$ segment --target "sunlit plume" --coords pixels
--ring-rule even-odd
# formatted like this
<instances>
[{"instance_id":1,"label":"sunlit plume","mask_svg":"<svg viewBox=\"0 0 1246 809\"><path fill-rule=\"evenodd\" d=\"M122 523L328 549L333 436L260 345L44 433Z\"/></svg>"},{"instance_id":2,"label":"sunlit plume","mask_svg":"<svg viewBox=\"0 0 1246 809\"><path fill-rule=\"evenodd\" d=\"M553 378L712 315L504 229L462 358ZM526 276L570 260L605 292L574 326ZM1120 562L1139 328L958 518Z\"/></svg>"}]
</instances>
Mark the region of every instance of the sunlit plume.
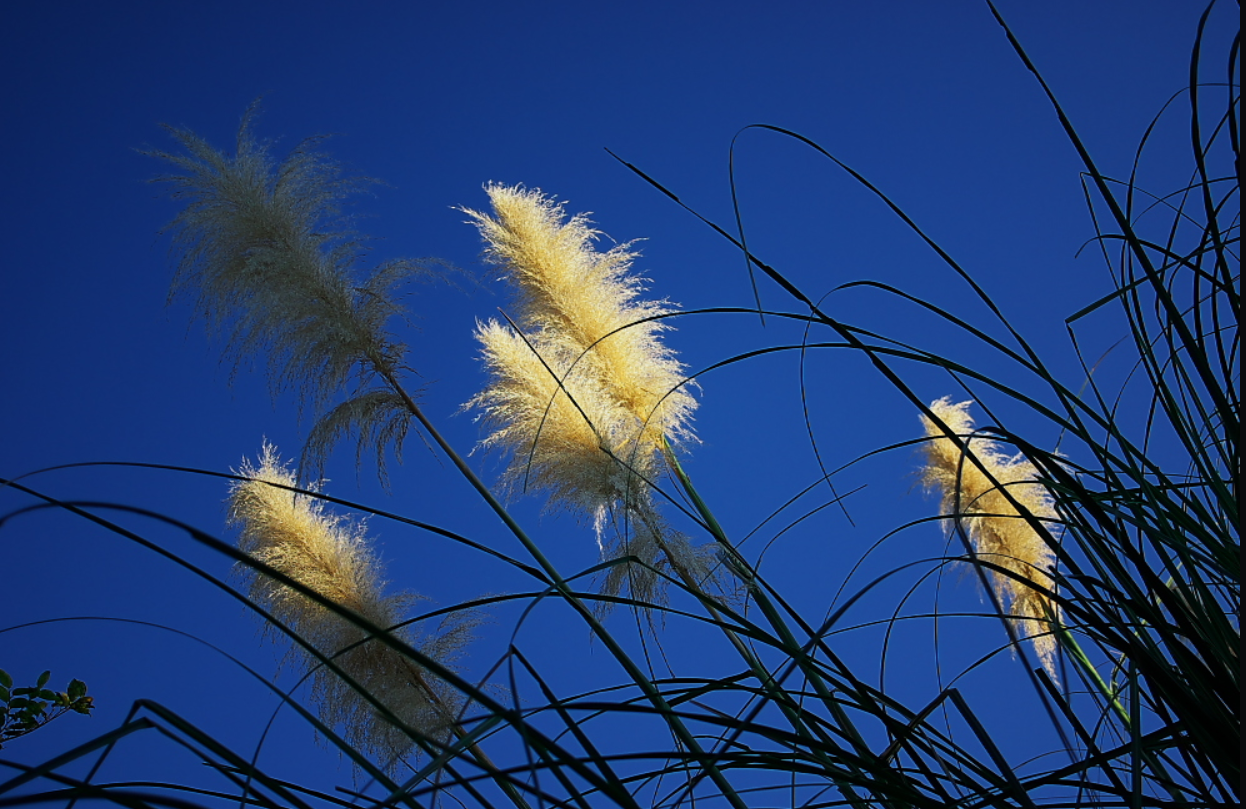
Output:
<instances>
[{"instance_id":1,"label":"sunlit plume","mask_svg":"<svg viewBox=\"0 0 1246 809\"><path fill-rule=\"evenodd\" d=\"M1054 676L1057 644L1049 618L1059 620L1059 607L1050 596L1055 586L1053 575L1055 556L1048 538L1055 531L1058 517L1049 490L1037 480L1037 469L1022 456L1005 454L998 442L974 433L974 424L968 413L971 402L952 403L947 397L930 404L933 415L964 443L975 462L932 419L921 417L929 440L924 445L926 460L922 481L941 498L941 511L956 522L948 525L963 528L978 559L1008 571L1011 575L987 568L993 589L1009 613L1020 637L1030 638L1044 666ZM1041 534L1031 523L1032 518L1047 529Z\"/></svg>"},{"instance_id":2,"label":"sunlit plume","mask_svg":"<svg viewBox=\"0 0 1246 809\"><path fill-rule=\"evenodd\" d=\"M373 626L442 663L449 662L470 638L470 622L445 623L434 636L421 637L409 626L396 628L418 597L409 593L385 595L380 563L371 549L362 524L326 512L322 500L284 488L297 486L296 475L281 462L274 447L265 444L256 466L245 460L238 474L251 479L234 483L228 499L229 522L239 528L239 548ZM337 728L352 745L371 752L377 759L391 765L412 747L410 735L385 717L362 694L370 694L405 726L433 739L447 738L461 704L457 694L445 683L364 628L292 588L248 566L241 566L252 599L339 667L354 684L349 683L307 651L294 655L311 674L312 695L324 724Z\"/></svg>"},{"instance_id":3,"label":"sunlit plume","mask_svg":"<svg viewBox=\"0 0 1246 809\"><path fill-rule=\"evenodd\" d=\"M510 325L494 319L476 326L489 383L467 406L478 411L489 430L481 444L509 456L503 480L513 492L531 489L547 492L551 503L589 516L595 527L603 558L636 557L642 565L616 565L606 574L602 591L615 595L626 587L639 601L652 602L660 597L656 571L678 566L685 580L709 581L709 557L694 550L683 536L662 527L651 492L668 465L668 443L693 440L689 422L696 407L684 369L659 337L667 327L661 317L674 311L667 301L641 301L642 280L630 270L636 254L627 243L599 252L594 243L601 237L583 213L568 217L562 204L536 190L492 184L485 187L493 207L492 215L465 209L486 243L485 255L516 293Z\"/></svg>"},{"instance_id":4,"label":"sunlit plume","mask_svg":"<svg viewBox=\"0 0 1246 809\"><path fill-rule=\"evenodd\" d=\"M629 271L635 255L625 244L600 253L593 244L600 237L583 214L567 218L562 205L538 191L492 184L486 187L495 216L467 210L486 242L486 258L499 267L517 294L514 320L523 336L493 320L477 328L491 384L469 404L480 409L493 430L484 443L513 453L506 477L511 484L533 484L550 492L554 501L587 509L597 520L613 503L646 493L645 481L652 481L663 465L663 442L691 439L689 421L696 406L682 367L658 338L665 325L654 318L672 311L668 303L640 301L641 280Z\"/></svg>"}]
</instances>

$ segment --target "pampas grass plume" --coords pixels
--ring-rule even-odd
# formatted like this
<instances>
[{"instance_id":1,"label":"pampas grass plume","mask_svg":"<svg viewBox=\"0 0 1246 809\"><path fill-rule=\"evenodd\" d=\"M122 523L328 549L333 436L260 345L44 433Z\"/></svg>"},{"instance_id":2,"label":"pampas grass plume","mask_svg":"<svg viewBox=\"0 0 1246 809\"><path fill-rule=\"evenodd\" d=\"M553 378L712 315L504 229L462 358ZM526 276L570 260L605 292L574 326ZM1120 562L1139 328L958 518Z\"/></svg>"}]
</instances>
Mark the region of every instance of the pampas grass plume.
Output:
<instances>
[{"instance_id":1,"label":"pampas grass plume","mask_svg":"<svg viewBox=\"0 0 1246 809\"><path fill-rule=\"evenodd\" d=\"M402 395L394 389L405 364L406 347L386 329L389 321L403 312L396 289L406 281L434 276L438 262L397 258L366 269L362 264L368 239L352 230L342 208L371 181L345 175L338 165L317 150L319 139L308 139L277 163L266 144L254 138L250 128L259 106L254 103L243 117L233 155L218 150L190 130L165 127L183 149L180 153L153 150L145 153L170 165L174 171L155 179L171 187L170 195L183 206L168 227L179 263L171 294L191 297L198 316L226 341L225 354L236 367L253 358L265 359L274 392L292 388L300 394L300 405L315 411L318 419L303 454L304 474L315 478L333 444L350 433L377 453L380 477L385 477L383 448L393 445L398 453L412 417ZM351 397L330 408L348 390Z\"/></svg>"},{"instance_id":2,"label":"pampas grass plume","mask_svg":"<svg viewBox=\"0 0 1246 809\"><path fill-rule=\"evenodd\" d=\"M536 189L490 184L485 187L494 211L491 215L464 208L486 243L485 256L514 288L517 309L511 325L492 320L478 325L477 334L490 383L466 405L479 411L490 430L481 445L510 455L503 482L513 491L531 488L547 492L551 502L590 516L603 560L635 559L609 567L601 582L601 592L615 597L626 589L641 604L664 602L665 575L675 573L696 590L721 589L713 546L694 548L685 536L669 529L659 515L650 489L668 465L668 443L694 439L689 423L697 404L682 366L659 338L666 327L658 317L674 311L666 301L642 301L642 280L630 270L636 254L627 243L600 252L594 244L600 236L584 213L568 217L563 205Z\"/></svg>"},{"instance_id":3,"label":"pampas grass plume","mask_svg":"<svg viewBox=\"0 0 1246 809\"><path fill-rule=\"evenodd\" d=\"M646 496L644 481L652 481L662 467L664 441L692 439L689 423L697 402L688 391L682 366L658 337L665 327L653 318L673 311L666 302L641 301L642 280L629 269L636 254L624 243L602 253L593 246L600 235L582 213L568 218L562 205L538 190L492 184L485 187L493 207L493 216L464 208L486 242L485 256L515 288L518 309L515 321L523 336L493 320L478 326L477 335L492 383L467 405L479 409L493 430L483 443L513 454L505 478L512 486L530 483L549 492L553 502L587 510L599 524L613 504Z\"/></svg>"},{"instance_id":4,"label":"pampas grass plume","mask_svg":"<svg viewBox=\"0 0 1246 809\"><path fill-rule=\"evenodd\" d=\"M458 711L458 700L450 687L362 628L297 591L247 567L250 597L342 669L356 683L354 687L309 654L300 656L311 673L313 699L326 726L340 726L347 741L391 765L411 748L412 741L406 732L379 713L361 694L369 693L405 725L431 738L446 738ZM398 625L417 597L408 593L385 595L380 562L370 549L362 525L327 512L317 498L279 487L297 487L296 475L282 463L274 447L265 444L256 466L245 460L238 474L250 479L234 483L228 499L229 522L239 528L239 549L274 568L377 627L384 629ZM441 661L449 660L470 637L470 625L462 621L423 641L408 627L392 630L393 637Z\"/></svg>"},{"instance_id":5,"label":"pampas grass plume","mask_svg":"<svg viewBox=\"0 0 1246 809\"><path fill-rule=\"evenodd\" d=\"M1054 676L1057 644L1048 618L1059 621L1059 607L1047 593L1054 591L1054 553L1048 542L1003 494L1004 489L1030 516L1052 527L1058 518L1049 490L1038 482L1035 467L1021 456L1007 456L996 442L974 434L974 424L968 412L971 402L953 403L945 397L930 404L931 413L962 441L986 470L986 474L944 432L939 424L923 416L922 421L929 440L925 444L926 465L923 472L923 484L940 495L942 513L954 518L966 531L978 559L1005 569L1018 578L993 570L987 571L994 591L1009 612L1020 637L1031 640L1045 668Z\"/></svg>"}]
</instances>

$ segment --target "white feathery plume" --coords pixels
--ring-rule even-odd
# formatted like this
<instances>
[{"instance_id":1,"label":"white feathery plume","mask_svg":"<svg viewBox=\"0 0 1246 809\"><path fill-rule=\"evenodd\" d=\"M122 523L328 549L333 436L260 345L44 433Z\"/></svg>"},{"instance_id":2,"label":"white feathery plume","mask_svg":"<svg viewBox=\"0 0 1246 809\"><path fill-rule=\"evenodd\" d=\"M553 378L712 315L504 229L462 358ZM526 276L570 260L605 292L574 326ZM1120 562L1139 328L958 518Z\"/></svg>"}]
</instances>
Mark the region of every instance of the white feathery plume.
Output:
<instances>
[{"instance_id":1,"label":"white feathery plume","mask_svg":"<svg viewBox=\"0 0 1246 809\"><path fill-rule=\"evenodd\" d=\"M663 466L663 442L692 439L689 422L696 405L680 363L658 337L667 326L653 318L673 311L666 302L641 301L642 280L629 271L635 254L625 244L601 253L593 247L599 235L583 214L567 219L563 206L537 190L491 184L485 187L494 208L494 216L466 209L487 243L485 256L500 268L517 293L519 337L493 320L477 328L492 383L468 404L479 409L494 430L484 443L513 451L507 478L512 484L528 480L550 491L553 500L585 508L597 519L615 503L641 494ZM561 436L542 449L548 432ZM576 448L564 439L574 435ZM621 462L623 471L610 469Z\"/></svg>"},{"instance_id":2,"label":"white feathery plume","mask_svg":"<svg viewBox=\"0 0 1246 809\"><path fill-rule=\"evenodd\" d=\"M266 357L273 390L294 389L319 418L304 450L304 475L315 477L333 443L351 432L376 451L383 479L385 446L399 448L412 416L395 380L404 367L405 346L386 330L389 319L402 313L395 289L406 280L432 274L433 261L400 259L365 268L360 263L367 239L352 231L341 210L346 200L369 181L345 176L336 164L316 150L318 139L302 141L281 163L274 162L265 143L256 141L249 128L258 108L253 103L242 120L233 156L222 152L189 130L166 127L184 153L150 151L146 154L171 164L175 172L155 179L172 187L170 195L184 206L168 226L179 265L171 296L187 294L210 329L226 339L226 354L236 367L252 357Z\"/></svg>"},{"instance_id":3,"label":"white feathery plume","mask_svg":"<svg viewBox=\"0 0 1246 809\"><path fill-rule=\"evenodd\" d=\"M490 184L485 188L493 207L492 215L464 208L486 242L485 256L515 289L517 310L513 327L491 320L476 326L489 383L466 407L477 409L490 430L481 445L510 454L503 480L514 491L531 488L547 492L551 503L578 510L592 519L604 559L632 556L658 569L677 566L681 575L709 582L706 560L680 535L662 528L650 490L667 466L667 443L694 439L689 423L697 404L682 366L659 338L667 326L656 318L674 311L666 301L642 301L643 281L630 270L636 254L627 243L602 252L593 245L600 235L583 213L568 218L563 205L536 189ZM651 603L659 597L655 572L618 564L607 573L602 590L616 595L626 583L635 598ZM607 543L603 531L611 525L617 538Z\"/></svg>"},{"instance_id":4,"label":"white feathery plume","mask_svg":"<svg viewBox=\"0 0 1246 809\"><path fill-rule=\"evenodd\" d=\"M371 550L362 524L326 512L320 499L284 488L298 486L295 474L282 463L274 447L265 444L256 466L245 460L238 474L251 479L233 483L228 500L229 522L239 528L238 548L378 627L389 630L392 636L446 665L471 638L471 620L445 621L435 636L420 638L409 625L395 629L418 596L408 593L385 595L380 562ZM313 700L325 725L341 727L345 740L391 766L411 749L409 735L378 712L359 692L369 693L405 725L433 739L448 739L462 702L450 686L357 625L288 586L243 565L251 598L341 668L359 686L357 690L308 653L299 656L311 674Z\"/></svg>"},{"instance_id":5,"label":"white feathery plume","mask_svg":"<svg viewBox=\"0 0 1246 809\"><path fill-rule=\"evenodd\" d=\"M927 488L940 494L942 512L956 520L968 535L977 558L1008 571L1012 576L988 569L988 577L997 596L1008 611L1020 638L1030 638L1045 668L1055 677L1056 640L1052 621L1060 621L1059 606L1048 594L1054 591L1055 554L1047 541L1010 501L1004 491L1032 517L1054 530L1058 517L1050 492L1038 479L1037 469L1020 454L1010 456L1000 449L998 442L974 434L974 423L968 413L971 402L952 403L947 396L932 403L929 410L966 444L967 450L986 470L986 474L929 417L921 417L928 440L924 446L926 462L922 478Z\"/></svg>"}]
</instances>

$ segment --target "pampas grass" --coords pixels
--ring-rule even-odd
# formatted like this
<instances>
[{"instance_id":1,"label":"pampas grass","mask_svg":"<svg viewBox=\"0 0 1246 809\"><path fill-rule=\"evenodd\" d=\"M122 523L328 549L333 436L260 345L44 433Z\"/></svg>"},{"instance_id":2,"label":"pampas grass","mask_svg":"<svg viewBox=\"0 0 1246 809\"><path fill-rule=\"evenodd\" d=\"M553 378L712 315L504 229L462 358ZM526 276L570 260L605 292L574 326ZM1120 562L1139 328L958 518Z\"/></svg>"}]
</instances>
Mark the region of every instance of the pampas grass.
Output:
<instances>
[{"instance_id":1,"label":"pampas grass","mask_svg":"<svg viewBox=\"0 0 1246 809\"><path fill-rule=\"evenodd\" d=\"M651 490L668 469L670 442L693 439L690 422L696 404L681 365L659 336L666 327L658 318L673 313L669 302L641 300L642 280L630 270L636 255L626 243L601 252L593 246L600 237L585 213L567 217L564 205L538 190L489 183L485 188L493 207L493 216L464 208L486 243L484 257L499 269L513 291L517 313L508 325L492 319L478 325L476 334L490 383L465 406L477 410L490 431L480 444L510 458L502 480L512 492L543 490L553 504L575 510L592 520L603 559L634 559L607 572L601 590L611 596L626 590L643 602L661 601L661 571L681 577L690 587L717 589L712 551L693 548L684 535L668 530L658 514Z\"/></svg>"},{"instance_id":2,"label":"pampas grass","mask_svg":"<svg viewBox=\"0 0 1246 809\"><path fill-rule=\"evenodd\" d=\"M490 184L485 189L493 206L494 217L466 209L486 243L485 258L500 269L514 292L518 311L514 322L555 365L560 380L567 375L600 379L612 399L633 417L636 447L625 458L660 454L663 440L690 439L689 421L697 403L688 390L684 370L658 336L667 326L656 318L674 311L667 301L642 301L643 280L630 270L636 254L627 243L599 252L593 245L601 236L584 213L567 218L563 204L537 190Z\"/></svg>"},{"instance_id":3,"label":"pampas grass","mask_svg":"<svg viewBox=\"0 0 1246 809\"><path fill-rule=\"evenodd\" d=\"M641 300L642 280L629 271L635 255L626 243L600 253L592 244L600 236L583 213L567 218L562 204L536 190L490 184L485 189L493 206L493 217L465 208L486 242L485 258L498 267L513 291L518 311L513 321L523 337L505 329L496 321L488 321L477 329L492 384L470 402L495 428L484 444L509 447L513 457L507 475L512 484L529 477L529 453L546 453L571 444L557 439L549 450L541 448L545 432L580 435L577 444L598 446L591 461L574 451L577 460L564 464L543 459L539 487L548 488L556 501L577 501L600 521L606 509L652 482L662 466L663 441L691 438L689 422L696 407L681 366L658 337L665 326L655 318L672 312L668 303ZM565 480L554 480L552 466L565 466ZM622 465L622 472L603 473L603 465ZM639 482L622 482L618 478L639 478Z\"/></svg>"},{"instance_id":4,"label":"pampas grass","mask_svg":"<svg viewBox=\"0 0 1246 809\"><path fill-rule=\"evenodd\" d=\"M245 460L228 498L228 522L239 530L239 549L311 589L370 624L443 663L449 663L472 637L470 623L462 620L445 623L436 634L422 639L402 620L419 597L407 591L386 595L381 563L372 550L363 525L329 513L315 496L292 491L298 484L295 474L281 461L274 446L265 443L256 465ZM310 674L313 700L325 725L341 727L344 737L353 745L392 765L412 749L412 731L430 739L447 739L462 704L461 697L438 678L352 622L293 589L246 566L240 566L252 598L338 666L350 679L343 679L309 654L301 654L301 668ZM381 714L365 694L380 702L397 722Z\"/></svg>"},{"instance_id":5,"label":"pampas grass","mask_svg":"<svg viewBox=\"0 0 1246 809\"><path fill-rule=\"evenodd\" d=\"M766 345L717 362L715 368L778 351L848 351L879 372L879 389L852 388L835 398L834 425L860 430L852 413L890 395L925 413L922 439L888 444L857 459L887 459L901 446L921 445L924 483L940 500L938 521L964 541L966 554L924 554L936 536L926 515L880 534L820 531L802 497L825 483L819 478L762 521L805 507L771 536L820 544L821 557L794 546L804 589L785 592L761 570L769 552L743 543L737 510L720 523L667 443L689 440L695 400L659 325L673 307L645 299L628 244L598 251L592 224L539 190L488 185L492 213L466 212L485 240L486 256L514 291L512 317L477 326L487 383L468 405L487 427L482 446L505 456L503 483L515 495L531 489L596 524L603 561L564 576L543 537L530 535L398 384L402 352L383 327L394 300L359 298L350 236L325 225L351 185L304 148L276 165L242 128L236 157L220 154L189 133L174 131L190 156L161 155L184 171L170 179L187 208L174 223L182 287L196 296L199 314L224 329L234 356L270 353L274 383L296 385L321 415L311 444L324 445L357 428L378 443L399 440L408 413L499 521L480 525L457 500L441 514L450 527L371 509L425 539L475 551L519 582L505 593L449 607L460 615L486 603L517 607L514 629L484 679L509 685L505 702L442 665L468 637L463 627L422 639L402 622L414 596L387 593L362 524L338 517L267 448L231 488L230 515L246 555L172 519L166 522L247 567L247 597L183 558L172 560L263 610L310 650L301 660L324 724L279 692L375 781L348 796L358 807L761 807L1197 807L1240 805L1239 259L1237 88L1200 96L1198 77L1203 19L1190 70L1193 184L1138 212L1135 182L1106 178L1004 20L996 13L1021 62L1033 72L1082 161L1101 245L1120 245L1113 292L1067 318L1071 334L1080 319L1121 304L1139 368L1115 389L1108 373L1058 378L979 283L879 189L810 139L770 125L757 128L809 146L886 201L997 319L982 325L913 293L866 281L844 284L890 292L901 317L910 304L957 332L966 362L837 318L789 276L757 256L715 224L789 303L765 314L809 327L799 345ZM124 806L216 800L265 808L346 804L341 795L272 778L178 716L143 704L144 715L39 768L24 768L0 790L44 778L57 791L17 793L7 804L101 796ZM154 726L195 751L228 789L162 783L155 802L125 783L80 780L70 763ZM1008 433L976 427L967 401L927 400L903 370L934 371L1025 430ZM994 608L947 612L931 590L945 567L970 564L983 575ZM58 501L14 480L4 484L42 500L17 514L57 506L169 557L173 553L104 518L109 504ZM622 642L591 603L622 603L647 616L673 617L679 636L655 620ZM399 783L358 751L393 764L416 738L433 756ZM715 566L725 564L745 591L743 603L706 597ZM933 626L936 654L926 659L907 630ZM916 670L898 688L879 658ZM657 508L665 496L687 508L677 525ZM838 596L824 585L859 554ZM1060 451L1027 443L1026 436L1058 434ZM948 636L947 622L990 630ZM896 554L900 532L926 532ZM902 489L904 461L883 470ZM885 624L881 649L863 644ZM1026 654L1006 654L1019 635ZM1231 74L1239 54L1226 44ZM1031 643L1043 665L1029 666Z\"/></svg>"},{"instance_id":6,"label":"pampas grass","mask_svg":"<svg viewBox=\"0 0 1246 809\"><path fill-rule=\"evenodd\" d=\"M971 542L976 561L986 563L994 591L1008 611L1020 637L1031 640L1044 667L1055 677L1057 644L1052 622L1059 622L1060 610L1052 596L1055 586L1053 572L1055 557L1050 542L1058 520L1052 498L1034 466L1019 455L1008 456L997 442L975 433L968 402L955 403L945 397L930 404L933 418L921 417L928 440L922 447L927 460L922 475L923 483L940 498L941 512L950 519L949 530L963 530ZM1043 524L1045 532L1035 530L1032 520Z\"/></svg>"},{"instance_id":7,"label":"pampas grass","mask_svg":"<svg viewBox=\"0 0 1246 809\"><path fill-rule=\"evenodd\" d=\"M234 155L225 154L188 129L165 127L184 152L147 151L149 155L172 165L176 172L155 178L171 187L170 195L184 206L167 228L179 261L171 295L191 298L197 314L225 343L225 355L236 365L259 356L265 356L273 392L292 388L318 418L303 454L305 478L316 478L333 443L353 432L376 453L383 478L386 447L399 454L412 415L401 394L394 390L405 365L406 346L388 332L388 321L404 312L395 295L400 284L433 275L441 262L400 258L365 269L366 240L351 229L342 207L369 182L346 174L318 149L319 139L306 139L278 164L250 131L259 103L250 106L239 126Z\"/></svg>"}]
</instances>

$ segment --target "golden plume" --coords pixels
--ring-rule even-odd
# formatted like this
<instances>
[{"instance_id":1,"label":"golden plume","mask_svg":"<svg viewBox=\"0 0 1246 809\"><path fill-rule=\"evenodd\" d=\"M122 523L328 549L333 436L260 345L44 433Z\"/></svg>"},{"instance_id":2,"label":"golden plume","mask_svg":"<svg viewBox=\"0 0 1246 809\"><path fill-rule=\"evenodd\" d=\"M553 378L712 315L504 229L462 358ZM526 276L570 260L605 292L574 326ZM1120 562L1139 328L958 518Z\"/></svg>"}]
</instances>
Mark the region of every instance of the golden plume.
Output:
<instances>
[{"instance_id":1,"label":"golden plume","mask_svg":"<svg viewBox=\"0 0 1246 809\"><path fill-rule=\"evenodd\" d=\"M257 466L245 460L238 474L250 479L234 482L228 499L229 521L240 529L238 548L428 656L447 664L470 638L471 620L446 621L435 636L419 638L409 625L397 628L417 596L408 592L385 596L380 562L371 550L362 524L328 513L318 498L282 487L298 487L296 475L281 461L274 447L265 443ZM432 739L448 739L462 701L450 686L355 623L288 586L245 566L251 598L334 663L357 685L352 686L309 653L300 656L311 675L313 700L325 725L341 727L347 741L391 766L412 747L411 735L379 713L361 693L370 694L406 726Z\"/></svg>"},{"instance_id":2,"label":"golden plume","mask_svg":"<svg viewBox=\"0 0 1246 809\"><path fill-rule=\"evenodd\" d=\"M923 415L922 421L929 440L924 445L926 463L922 482L941 497L941 510L965 530L977 559L1009 572L988 569L988 577L998 598L1007 610L1020 638L1030 638L1045 668L1055 676L1056 640L1052 621L1059 622L1060 610L1050 594L1056 589L1053 576L1055 555L1047 537L1034 528L1027 516L1042 523L1052 532L1058 519L1049 490L1038 480L1037 469L1020 455L1008 456L997 442L975 434L968 401L955 404L945 397L930 404L933 415L965 444L966 452L946 435L941 425ZM1010 499L1023 508L1019 511Z\"/></svg>"}]
</instances>

